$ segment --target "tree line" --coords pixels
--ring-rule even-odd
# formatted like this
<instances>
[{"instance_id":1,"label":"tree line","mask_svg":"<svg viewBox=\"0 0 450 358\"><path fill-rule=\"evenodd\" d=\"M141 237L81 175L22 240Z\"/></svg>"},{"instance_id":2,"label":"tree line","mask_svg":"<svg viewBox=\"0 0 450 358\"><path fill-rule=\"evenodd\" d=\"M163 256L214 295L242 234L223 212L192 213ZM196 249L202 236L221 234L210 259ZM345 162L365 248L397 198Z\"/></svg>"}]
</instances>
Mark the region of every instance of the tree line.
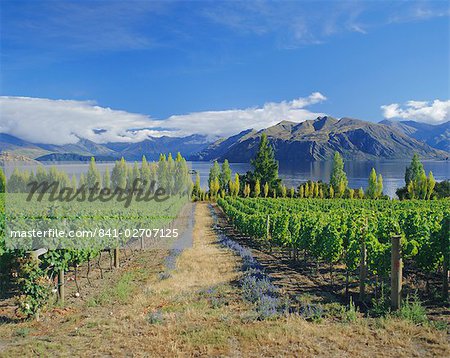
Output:
<instances>
[{"instance_id":1,"label":"tree line","mask_svg":"<svg viewBox=\"0 0 450 358\"><path fill-rule=\"evenodd\" d=\"M124 158L115 162L111 172L107 166L102 175L96 164L94 156L91 159L87 172L80 174L78 178L75 174L70 177L65 171L53 166L47 170L44 166L38 166L35 171L31 170L21 170L16 167L7 181L4 172L0 169L0 190L15 193L25 193L30 191L31 183L56 183L56 190L61 190L65 188L76 190L81 188L112 191L118 188L126 190L139 189L151 191L155 189L155 184L164 189L167 194L173 194L192 189L192 182L186 160L178 153L175 160L169 152L168 156L161 154L158 162L148 162L144 155L140 164L136 162L132 164L127 163Z\"/></svg>"},{"instance_id":2,"label":"tree line","mask_svg":"<svg viewBox=\"0 0 450 358\"><path fill-rule=\"evenodd\" d=\"M208 181L209 191L201 191L199 175L194 185L193 195L195 199L204 200L222 198L228 195L246 197L284 197L313 198L390 199L383 192L383 176L372 168L368 178L367 189L348 187L348 181L342 156L338 152L334 153L332 168L329 183L310 180L296 187L287 188L282 182L278 175L279 165L275 158L274 150L270 145L266 134L262 134L257 153L251 161L252 170L243 175L236 174L232 177L231 169L226 159L221 166L215 161L210 170ZM428 200L450 196L450 181L437 183L431 170L427 176L419 157L415 154L410 165L406 168L405 179L406 186L397 190L397 194L400 199L424 199Z\"/></svg>"}]
</instances>

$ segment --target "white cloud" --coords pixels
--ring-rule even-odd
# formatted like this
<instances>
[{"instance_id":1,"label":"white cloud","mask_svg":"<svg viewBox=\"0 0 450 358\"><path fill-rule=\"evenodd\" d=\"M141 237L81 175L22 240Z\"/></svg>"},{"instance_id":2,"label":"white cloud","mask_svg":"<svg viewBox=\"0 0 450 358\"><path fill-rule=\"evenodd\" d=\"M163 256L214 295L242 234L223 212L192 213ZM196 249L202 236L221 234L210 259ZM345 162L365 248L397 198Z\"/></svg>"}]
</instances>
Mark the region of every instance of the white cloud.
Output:
<instances>
[{"instance_id":1,"label":"white cloud","mask_svg":"<svg viewBox=\"0 0 450 358\"><path fill-rule=\"evenodd\" d=\"M236 109L221 111L215 111L197 112L184 115L175 115L170 117L164 121L160 121L159 126L176 130L177 135L186 135L192 133L199 133L211 136L229 136L237 133L243 130L252 128L257 130L271 126L283 120L287 120L297 122L315 118L324 113L314 113L304 108L310 105L325 101L327 98L318 92L316 92L305 98L300 98L290 101L284 101L277 103L271 102L266 104L262 107L256 107L244 109Z\"/></svg>"},{"instance_id":2,"label":"white cloud","mask_svg":"<svg viewBox=\"0 0 450 358\"><path fill-rule=\"evenodd\" d=\"M147 115L131 113L98 106L92 101L56 100L37 98L4 96L0 98L1 115L0 120L0 132L16 136L22 139L37 143L61 144L76 143L79 138L85 138L98 143L115 142L134 142L141 141L149 136L184 136L192 134L202 134L210 137L229 136L246 129L261 129L275 124L283 120L288 120L297 122L315 118L324 113L314 113L304 108L308 106L325 101L327 97L316 91L307 97L295 99L291 101L269 102L260 107L214 111L196 112L183 115L175 115L163 120L156 120Z\"/></svg>"},{"instance_id":3,"label":"white cloud","mask_svg":"<svg viewBox=\"0 0 450 358\"><path fill-rule=\"evenodd\" d=\"M388 119L395 118L413 120L435 124L442 123L450 120L450 100L442 101L437 99L431 102L429 101L408 101L402 109L399 104L395 103L381 106L383 112L383 116Z\"/></svg>"},{"instance_id":4,"label":"white cloud","mask_svg":"<svg viewBox=\"0 0 450 358\"><path fill-rule=\"evenodd\" d=\"M24 97L6 97L0 97L1 116L0 121L0 132L10 134L25 140L40 143L60 144L76 143L80 137L98 142L138 140L144 138L146 132L130 132L126 129L135 128L144 128L148 123L149 118L143 115L114 110L97 106L91 101L56 100ZM94 129L107 131L95 135Z\"/></svg>"}]
</instances>

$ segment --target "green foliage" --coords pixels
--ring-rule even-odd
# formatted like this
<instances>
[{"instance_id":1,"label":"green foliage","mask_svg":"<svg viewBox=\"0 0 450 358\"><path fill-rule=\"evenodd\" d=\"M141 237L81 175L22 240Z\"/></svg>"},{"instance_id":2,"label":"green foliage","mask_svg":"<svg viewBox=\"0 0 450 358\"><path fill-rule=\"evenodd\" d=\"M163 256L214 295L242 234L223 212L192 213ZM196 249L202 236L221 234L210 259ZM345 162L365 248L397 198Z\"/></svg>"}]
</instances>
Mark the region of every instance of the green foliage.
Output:
<instances>
[{"instance_id":1,"label":"green foliage","mask_svg":"<svg viewBox=\"0 0 450 358\"><path fill-rule=\"evenodd\" d=\"M111 176L112 189L119 188L125 189L127 185L127 165L124 158L122 157L120 161L116 161ZM80 177L80 182L81 180L81 175Z\"/></svg>"},{"instance_id":2,"label":"green foliage","mask_svg":"<svg viewBox=\"0 0 450 358\"><path fill-rule=\"evenodd\" d=\"M96 158L92 157L91 158L88 170L86 177L86 183L88 188L93 188L97 183L101 189L101 176L96 166L95 159Z\"/></svg>"},{"instance_id":3,"label":"green foliage","mask_svg":"<svg viewBox=\"0 0 450 358\"><path fill-rule=\"evenodd\" d=\"M229 192L229 189L228 184L231 179L231 175L232 175L231 169L229 163L227 159L226 158L222 165L221 169L220 178L220 188L226 191L227 192Z\"/></svg>"},{"instance_id":4,"label":"green foliage","mask_svg":"<svg viewBox=\"0 0 450 358\"><path fill-rule=\"evenodd\" d=\"M423 273L436 272L444 260L450 258L450 201L423 201L419 202L374 200L361 200L281 199L277 200L266 198L227 198L217 201L237 229L250 236L261 239L270 240L274 244L294 248L305 251L309 257L332 265L340 263L344 263L349 271L356 270L360 262L360 252L362 243L366 245L368 274L386 278L390 275L391 238L393 234L402 236L402 250L404 259L413 260ZM268 221L269 230L270 236L266 234Z\"/></svg>"},{"instance_id":5,"label":"green foliage","mask_svg":"<svg viewBox=\"0 0 450 358\"><path fill-rule=\"evenodd\" d=\"M278 163L275 159L275 157L273 149L269 143L267 137L266 133L263 133L260 140L258 151L255 158L250 161L254 169L253 174L255 180L259 179L261 183L268 183L270 188L276 188L279 182L278 175Z\"/></svg>"},{"instance_id":6,"label":"green foliage","mask_svg":"<svg viewBox=\"0 0 450 358\"><path fill-rule=\"evenodd\" d=\"M21 294L18 299L19 311L29 317L38 314L41 308L45 306L51 293L51 281L46 277L45 272L39 265L38 261L25 258L19 259L20 265L18 281L18 289Z\"/></svg>"},{"instance_id":7,"label":"green foliage","mask_svg":"<svg viewBox=\"0 0 450 358\"><path fill-rule=\"evenodd\" d=\"M417 296L407 296L400 308L394 315L395 316L404 319L413 323L417 325L426 324L428 321L425 308L422 305L420 301Z\"/></svg>"},{"instance_id":8,"label":"green foliage","mask_svg":"<svg viewBox=\"0 0 450 358\"><path fill-rule=\"evenodd\" d=\"M211 185L215 182L216 178L218 180L220 180L221 169L220 166L217 161L214 161L213 165L210 169L208 181L209 187L211 192ZM220 181L219 183L219 189L220 187Z\"/></svg>"},{"instance_id":9,"label":"green foliage","mask_svg":"<svg viewBox=\"0 0 450 358\"><path fill-rule=\"evenodd\" d=\"M348 180L346 174L344 170L344 163L342 158L340 154L336 152L333 159L333 167L330 178L330 184L334 190L334 196L339 198L343 196L348 184Z\"/></svg>"},{"instance_id":10,"label":"green foliage","mask_svg":"<svg viewBox=\"0 0 450 358\"><path fill-rule=\"evenodd\" d=\"M266 182L264 185L264 197L267 198L269 193L269 184Z\"/></svg>"},{"instance_id":11,"label":"green foliage","mask_svg":"<svg viewBox=\"0 0 450 358\"><path fill-rule=\"evenodd\" d=\"M111 184L110 173L108 168L106 168L104 173L102 182L103 184L103 188L108 189L112 188L111 187Z\"/></svg>"},{"instance_id":12,"label":"green foliage","mask_svg":"<svg viewBox=\"0 0 450 358\"><path fill-rule=\"evenodd\" d=\"M418 182L422 173L424 170L423 165L420 161L419 156L415 153L413 156L410 166L407 167L405 173L405 182L407 186L410 182Z\"/></svg>"},{"instance_id":13,"label":"green foliage","mask_svg":"<svg viewBox=\"0 0 450 358\"><path fill-rule=\"evenodd\" d=\"M376 172L374 168L372 168L369 178L368 187L366 193L366 198L371 199L377 199L383 196L383 179L381 174L378 175L378 178Z\"/></svg>"},{"instance_id":14,"label":"green foliage","mask_svg":"<svg viewBox=\"0 0 450 358\"><path fill-rule=\"evenodd\" d=\"M254 195L255 197L259 197L261 192L260 183L259 179L257 179L255 184L254 191Z\"/></svg>"},{"instance_id":15,"label":"green foliage","mask_svg":"<svg viewBox=\"0 0 450 358\"><path fill-rule=\"evenodd\" d=\"M436 185L436 182L434 177L432 171L430 171L428 176L427 183L427 198L428 200L432 198L431 197L433 193L434 189Z\"/></svg>"},{"instance_id":16,"label":"green foliage","mask_svg":"<svg viewBox=\"0 0 450 358\"><path fill-rule=\"evenodd\" d=\"M6 177L4 172L2 168L0 166L0 193L4 193L6 190Z\"/></svg>"}]
</instances>

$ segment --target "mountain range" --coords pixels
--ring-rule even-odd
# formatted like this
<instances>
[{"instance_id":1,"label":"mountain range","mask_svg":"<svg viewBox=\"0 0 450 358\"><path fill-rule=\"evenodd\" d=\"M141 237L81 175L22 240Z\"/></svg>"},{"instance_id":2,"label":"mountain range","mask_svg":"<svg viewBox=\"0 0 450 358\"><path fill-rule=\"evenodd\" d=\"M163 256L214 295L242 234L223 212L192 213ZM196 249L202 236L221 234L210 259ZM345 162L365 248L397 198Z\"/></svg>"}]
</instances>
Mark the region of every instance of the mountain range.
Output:
<instances>
[{"instance_id":1,"label":"mountain range","mask_svg":"<svg viewBox=\"0 0 450 358\"><path fill-rule=\"evenodd\" d=\"M448 151L450 142L449 130L450 122L437 126L429 125L421 126L422 123L413 122L416 126L408 122L372 123L350 118L342 118L338 120L328 116L298 123L283 121L271 127L259 131L247 130L227 139L216 141L191 158L195 160L222 160L227 159L231 162L248 162L256 153L261 134L266 133L275 151L276 158L282 163L293 163L299 161L315 161L331 159L335 151L339 151L347 159L352 160L385 159L399 159L410 158L416 152L423 158L447 159L449 155Z\"/></svg>"},{"instance_id":2,"label":"mountain range","mask_svg":"<svg viewBox=\"0 0 450 358\"><path fill-rule=\"evenodd\" d=\"M59 145L32 143L8 134L0 134L0 151L27 157L41 161L58 161L89 160L92 155L98 160L110 161L123 157L128 160L140 160L144 154L150 160L158 159L160 153L180 152L190 160L206 161L227 159L231 162L248 162L256 153L261 134L265 132L274 149L276 158L282 163L290 164L300 161L317 161L330 159L335 151L339 151L346 160L400 159L411 158L415 152L425 159L448 159L450 151L450 121L439 125L434 125L411 121L398 121L386 120L376 123L349 118L337 119L327 116L299 123L284 121L268 128L257 131L249 129L227 138L222 138L212 142L205 136L196 134L185 137L151 137L138 143L113 143L99 144L83 138L74 144Z\"/></svg>"}]
</instances>

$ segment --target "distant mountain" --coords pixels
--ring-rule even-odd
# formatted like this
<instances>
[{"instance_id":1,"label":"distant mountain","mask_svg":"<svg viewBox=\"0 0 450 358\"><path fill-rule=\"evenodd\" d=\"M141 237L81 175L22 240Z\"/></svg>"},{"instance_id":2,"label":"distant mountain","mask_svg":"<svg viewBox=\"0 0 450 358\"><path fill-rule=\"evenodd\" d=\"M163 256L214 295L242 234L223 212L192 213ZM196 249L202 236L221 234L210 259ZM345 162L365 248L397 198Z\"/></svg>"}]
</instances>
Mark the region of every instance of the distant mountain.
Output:
<instances>
[{"instance_id":1,"label":"distant mountain","mask_svg":"<svg viewBox=\"0 0 450 358\"><path fill-rule=\"evenodd\" d=\"M82 138L75 144L58 145L48 144L32 143L7 134L0 134L0 152L7 152L19 155L23 155L41 161L82 161L93 156L101 160L113 160L123 157L128 160L141 160L144 154L149 160L154 160L159 158L160 153L167 153L171 152L175 154L179 151L185 156L189 156L204 149L210 143L205 136L199 135L193 135L185 137L150 137L143 141L136 143L115 143L99 144Z\"/></svg>"},{"instance_id":2,"label":"distant mountain","mask_svg":"<svg viewBox=\"0 0 450 358\"><path fill-rule=\"evenodd\" d=\"M256 131L249 129L228 138L224 138L220 139L213 143L207 146L201 151L193 154L188 157L190 160L197 161L204 161L211 160L211 158L219 158L228 152L229 148L231 147L242 139L250 134L255 134Z\"/></svg>"},{"instance_id":3,"label":"distant mountain","mask_svg":"<svg viewBox=\"0 0 450 358\"><path fill-rule=\"evenodd\" d=\"M48 152L65 154L70 153L87 156L114 156L116 155L115 151L108 148L104 145L95 143L95 142L86 139L80 138L78 142L74 144L59 145L43 144L37 144L40 148L47 150Z\"/></svg>"},{"instance_id":4,"label":"distant mountain","mask_svg":"<svg viewBox=\"0 0 450 358\"><path fill-rule=\"evenodd\" d=\"M36 158L35 157L35 161L44 162L71 162L75 161L80 162L88 162L92 159L92 155L82 155L74 153L52 153ZM114 156L95 155L96 162L108 162L113 161L118 158Z\"/></svg>"},{"instance_id":5,"label":"distant mountain","mask_svg":"<svg viewBox=\"0 0 450 358\"><path fill-rule=\"evenodd\" d=\"M100 155L105 156L115 156L116 153L103 145L95 143L86 139L81 139L76 144L56 145L50 144L32 143L8 134L0 133L0 152L7 152L26 156L35 159L47 155L57 153L64 154L69 153L88 156L96 156Z\"/></svg>"},{"instance_id":6,"label":"distant mountain","mask_svg":"<svg viewBox=\"0 0 450 358\"><path fill-rule=\"evenodd\" d=\"M0 153L8 152L8 153L17 155L18 156L25 156L31 158L33 158L44 155L50 152L32 143L18 138L14 136L8 134L0 133Z\"/></svg>"},{"instance_id":7,"label":"distant mountain","mask_svg":"<svg viewBox=\"0 0 450 358\"><path fill-rule=\"evenodd\" d=\"M380 123L394 128L403 133L420 141L422 141L435 148L450 152L450 121L438 125L434 125L412 121L405 121L383 120Z\"/></svg>"},{"instance_id":8,"label":"distant mountain","mask_svg":"<svg viewBox=\"0 0 450 358\"><path fill-rule=\"evenodd\" d=\"M247 131L233 137L215 142L202 151L196 158L204 160L222 160L227 159L231 162L248 162L256 153L261 134L266 133L270 142L274 147L276 159L283 163L293 163L301 161L313 161L330 159L337 150L348 160L389 159L397 159L410 158L414 153L418 153L422 158L432 158L445 159L449 154L443 151L432 148L428 144L421 142L390 126L348 118L337 119L326 116L315 119L298 123L283 121L274 126L258 131Z\"/></svg>"},{"instance_id":9,"label":"distant mountain","mask_svg":"<svg viewBox=\"0 0 450 358\"><path fill-rule=\"evenodd\" d=\"M206 136L198 135L191 135L186 137L170 137L166 136L158 137L150 137L143 141L135 143L110 143L106 144L107 148L114 150L117 156L123 157L128 160L141 160L144 154L148 160L158 160L160 153L170 153L175 154L179 151L184 157L188 157L195 153L201 151L211 143L207 141Z\"/></svg>"},{"instance_id":10,"label":"distant mountain","mask_svg":"<svg viewBox=\"0 0 450 358\"><path fill-rule=\"evenodd\" d=\"M397 122L393 121L386 121L375 123L349 118L336 119L326 116L298 123L283 121L271 127L258 131L249 129L227 138L223 138L211 143L206 136L196 134L185 137L150 137L138 143L127 143L119 142L100 144L81 138L76 144L59 145L32 143L7 134L0 134L0 152L8 152L15 155L24 156L41 161L84 161L94 156L99 160L114 160L123 157L128 160L140 160L144 154L148 160L157 160L161 153L180 153L189 160L209 161L217 159L221 161L227 159L231 162L249 162L256 153L261 134L266 133L275 151L276 157L280 162L289 164L297 162L329 160L337 150L348 160L387 159L410 159L415 152L423 158L431 158L444 159L450 157L450 122L439 125L432 125L410 121Z\"/></svg>"}]
</instances>

